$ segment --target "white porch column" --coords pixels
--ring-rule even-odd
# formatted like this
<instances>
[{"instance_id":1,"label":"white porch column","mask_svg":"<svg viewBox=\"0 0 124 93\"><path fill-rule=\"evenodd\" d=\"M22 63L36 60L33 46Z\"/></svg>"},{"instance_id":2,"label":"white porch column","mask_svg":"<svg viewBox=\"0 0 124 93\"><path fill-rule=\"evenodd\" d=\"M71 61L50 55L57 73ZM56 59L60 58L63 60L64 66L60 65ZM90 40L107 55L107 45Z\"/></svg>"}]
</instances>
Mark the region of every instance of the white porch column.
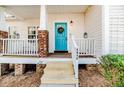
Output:
<instances>
[{"instance_id":1,"label":"white porch column","mask_svg":"<svg viewBox=\"0 0 124 93\"><path fill-rule=\"evenodd\" d=\"M40 12L40 30L47 30L47 6L45 5L41 5Z\"/></svg>"},{"instance_id":2,"label":"white porch column","mask_svg":"<svg viewBox=\"0 0 124 93\"><path fill-rule=\"evenodd\" d=\"M109 54L109 7L110 6L106 5L104 7L103 5L102 14L102 33L103 39L102 48L103 46L102 51L103 55L108 54Z\"/></svg>"},{"instance_id":3,"label":"white porch column","mask_svg":"<svg viewBox=\"0 0 124 93\"><path fill-rule=\"evenodd\" d=\"M0 8L0 30L5 31L7 31L7 28L5 20L5 9L1 7Z\"/></svg>"},{"instance_id":4,"label":"white porch column","mask_svg":"<svg viewBox=\"0 0 124 93\"><path fill-rule=\"evenodd\" d=\"M41 5L40 14L40 27L38 33L38 49L39 57L47 57L48 55L49 41L48 42L49 36L49 34L47 30L47 7L45 5Z\"/></svg>"}]
</instances>

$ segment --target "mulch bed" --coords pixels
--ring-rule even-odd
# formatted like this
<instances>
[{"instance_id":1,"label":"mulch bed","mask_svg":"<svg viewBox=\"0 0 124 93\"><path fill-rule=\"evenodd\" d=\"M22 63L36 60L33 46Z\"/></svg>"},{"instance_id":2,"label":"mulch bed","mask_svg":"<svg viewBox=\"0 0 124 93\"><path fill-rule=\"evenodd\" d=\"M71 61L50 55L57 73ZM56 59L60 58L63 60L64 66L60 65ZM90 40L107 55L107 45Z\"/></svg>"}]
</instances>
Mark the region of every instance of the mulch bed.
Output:
<instances>
[{"instance_id":1,"label":"mulch bed","mask_svg":"<svg viewBox=\"0 0 124 93\"><path fill-rule=\"evenodd\" d=\"M110 86L106 84L106 81L103 76L102 76L98 70L97 65L93 67L93 70L90 66L90 70L89 68L88 70L86 65L80 65L79 68L79 81L80 85L78 86L83 87L106 87Z\"/></svg>"},{"instance_id":2,"label":"mulch bed","mask_svg":"<svg viewBox=\"0 0 124 93\"><path fill-rule=\"evenodd\" d=\"M40 75L39 75L34 72L27 72L26 74L19 76L14 76L13 73L12 73L5 75L1 76L0 79L0 87L36 87L40 86L40 82L41 84L40 79L41 78Z\"/></svg>"}]
</instances>

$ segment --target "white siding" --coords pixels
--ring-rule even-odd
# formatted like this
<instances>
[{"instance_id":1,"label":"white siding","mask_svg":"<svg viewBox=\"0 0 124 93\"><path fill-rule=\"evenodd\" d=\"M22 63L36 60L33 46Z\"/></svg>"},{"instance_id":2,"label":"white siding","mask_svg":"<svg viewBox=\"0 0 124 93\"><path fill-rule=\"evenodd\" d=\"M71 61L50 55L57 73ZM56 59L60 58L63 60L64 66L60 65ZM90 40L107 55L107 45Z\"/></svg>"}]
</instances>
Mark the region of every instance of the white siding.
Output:
<instances>
[{"instance_id":1,"label":"white siding","mask_svg":"<svg viewBox=\"0 0 124 93\"><path fill-rule=\"evenodd\" d=\"M110 39L109 44L110 48L109 49L110 53L116 53L123 54L124 52L124 5L118 5L114 6L109 6L109 32L110 30L109 41Z\"/></svg>"},{"instance_id":2,"label":"white siding","mask_svg":"<svg viewBox=\"0 0 124 93\"><path fill-rule=\"evenodd\" d=\"M18 21L19 20L11 21L7 21L7 25L10 26L15 26L17 30L17 31L20 35L20 38L28 38L28 27L31 26L39 26L40 22L40 20L38 19L28 19L30 20Z\"/></svg>"},{"instance_id":3,"label":"white siding","mask_svg":"<svg viewBox=\"0 0 124 93\"><path fill-rule=\"evenodd\" d=\"M88 34L89 39L90 38L94 38L96 41L96 50L95 48L96 52L95 50L97 56L100 56L102 53L102 6L97 5L95 6L96 5L89 7L85 14L85 30Z\"/></svg>"},{"instance_id":4,"label":"white siding","mask_svg":"<svg viewBox=\"0 0 124 93\"><path fill-rule=\"evenodd\" d=\"M47 28L49 32L49 52L52 53L54 52L55 48L55 30L54 28L55 24L53 23L58 22L67 22L68 28L67 26L68 32L67 32L68 34L68 46L67 44L68 48L68 51L71 52L71 40L70 42L71 35L74 35L76 37L83 37L84 29L84 14L82 13L59 13L61 14L57 13L51 13L49 14L48 15L48 23ZM73 25L71 27L70 23L71 19L73 21Z\"/></svg>"}]
</instances>

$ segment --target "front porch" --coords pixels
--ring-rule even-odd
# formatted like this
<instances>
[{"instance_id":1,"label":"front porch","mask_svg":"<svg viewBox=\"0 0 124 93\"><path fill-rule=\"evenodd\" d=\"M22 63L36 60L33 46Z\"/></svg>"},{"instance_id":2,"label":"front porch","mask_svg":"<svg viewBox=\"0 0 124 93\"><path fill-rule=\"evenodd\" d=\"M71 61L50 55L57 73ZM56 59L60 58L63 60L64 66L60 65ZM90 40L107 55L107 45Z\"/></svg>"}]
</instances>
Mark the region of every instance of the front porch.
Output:
<instances>
[{"instance_id":1,"label":"front porch","mask_svg":"<svg viewBox=\"0 0 124 93\"><path fill-rule=\"evenodd\" d=\"M102 41L102 37L101 32L102 34L101 28L102 28L99 24L101 24L101 19L97 20L98 21L98 23L99 27L91 23L95 21L96 21L96 19L92 18L89 13L91 10L95 11L99 8L98 15L96 16L101 16L101 7L103 6L61 6L58 8L62 11L58 11L58 10L57 6L47 6L49 7L43 6L38 7L40 15L38 16L41 18L37 18L38 22L34 19L27 19L18 21L17 19L12 20L8 19L5 19L10 28L8 33L6 32L7 38L2 35L0 37L0 44L1 42L0 49L0 63L3 64L19 64L21 68L23 64L34 64L38 65L45 64L49 66L49 64L53 64L53 66L55 62L57 62L63 65L63 70L66 63L70 62L72 66L71 70L73 74L73 79L77 80L78 78L78 65L81 64L97 64L98 62L96 61L98 56L102 54ZM18 14L16 9L17 5L12 7L8 6L8 8L14 8L14 12ZM22 28L27 28L29 29L18 30L16 30ZM63 10L63 8L67 8L67 11ZM27 14L29 18L29 16L33 18L35 16L31 16ZM92 22L89 21L90 17L92 20ZM31 7L36 8L36 5ZM64 76L66 73L66 71L64 71ZM12 29L15 24L14 30ZM55 9L55 11L54 11L50 9ZM21 24L24 27L20 27ZM62 52L68 52L66 53L60 53ZM26 24L28 25L23 25Z\"/></svg>"},{"instance_id":2,"label":"front porch","mask_svg":"<svg viewBox=\"0 0 124 93\"><path fill-rule=\"evenodd\" d=\"M7 15L3 15L5 16L4 20L9 29L7 31L9 32L6 34L8 37L0 37L2 38L0 41L2 45L0 48L1 55L8 55L33 56L48 57L46 56L53 57L60 57L56 55L50 55L57 51L66 51L71 54L72 52L72 38L73 34L75 36L75 40L77 44L79 47L79 56L86 56L84 55L93 56L97 56L102 54L102 42L100 42L102 38L102 36L96 34L101 34L100 30L100 26L97 30L95 29L96 25L95 24L92 28L92 22L96 21L101 22L101 19L97 20L96 20L90 16L89 12L91 12L91 10L95 11L99 9L98 14L97 16L101 16L102 9L101 11L102 6L85 6L81 5L83 6L18 6L20 7L14 6L6 6L7 10L6 13L10 14L8 18ZM23 15L28 11L32 9L33 7L32 14L34 11L37 15L37 17L32 15ZM23 11L19 11L17 10L24 8L25 8L25 11L21 14L19 13ZM93 32L97 31L94 34L88 27L95 31ZM89 18L93 19L90 24L90 22ZM11 16L16 16L12 19L11 20ZM11 11L12 9L14 13L9 12ZM30 20L25 18L30 17ZM62 9L65 7L66 11ZM70 17L66 17L67 14ZM70 57L70 54L66 56ZM34 10L37 10L36 13ZM17 15L12 15L15 14ZM76 17L77 19L74 18ZM30 24L28 23L31 22ZM26 24L28 25L23 25ZM19 30L22 29L24 30ZM63 57L65 56L60 56Z\"/></svg>"}]
</instances>

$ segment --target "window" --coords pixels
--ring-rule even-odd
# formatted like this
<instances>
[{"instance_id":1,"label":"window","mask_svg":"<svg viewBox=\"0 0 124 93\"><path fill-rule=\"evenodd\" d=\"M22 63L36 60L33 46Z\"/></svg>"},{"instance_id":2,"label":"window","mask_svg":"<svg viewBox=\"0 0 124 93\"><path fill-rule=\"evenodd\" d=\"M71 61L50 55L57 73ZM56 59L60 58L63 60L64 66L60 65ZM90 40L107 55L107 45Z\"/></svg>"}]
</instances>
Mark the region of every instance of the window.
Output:
<instances>
[{"instance_id":1,"label":"window","mask_svg":"<svg viewBox=\"0 0 124 93\"><path fill-rule=\"evenodd\" d=\"M37 39L37 31L38 27L34 26L29 26L28 29L28 39Z\"/></svg>"},{"instance_id":2,"label":"window","mask_svg":"<svg viewBox=\"0 0 124 93\"><path fill-rule=\"evenodd\" d=\"M8 29L9 32L8 37L11 39L19 39L20 37L20 35L17 31L17 27L15 26L9 26Z\"/></svg>"}]
</instances>

